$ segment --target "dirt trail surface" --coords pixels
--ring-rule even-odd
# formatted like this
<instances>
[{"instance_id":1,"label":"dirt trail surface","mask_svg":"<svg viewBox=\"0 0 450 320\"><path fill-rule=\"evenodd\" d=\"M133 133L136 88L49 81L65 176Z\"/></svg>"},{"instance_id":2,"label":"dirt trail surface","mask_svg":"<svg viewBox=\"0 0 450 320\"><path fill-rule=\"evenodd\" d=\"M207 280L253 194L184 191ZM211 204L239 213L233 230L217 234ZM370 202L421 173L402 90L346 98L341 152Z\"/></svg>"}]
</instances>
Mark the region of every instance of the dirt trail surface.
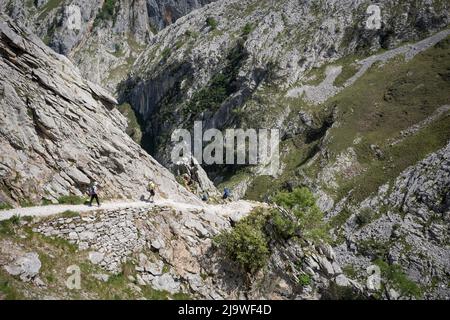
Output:
<instances>
[{"instance_id":1,"label":"dirt trail surface","mask_svg":"<svg viewBox=\"0 0 450 320\"><path fill-rule=\"evenodd\" d=\"M86 205L54 205L19 208L8 210L0 211L0 221L7 220L14 216L20 216L45 217L60 214L66 211L72 211L81 213L105 210L117 210L135 208L169 207L175 210L185 211L196 210L196 211L203 210L208 213L225 215L244 214L248 213L258 204L246 201L240 201L219 205L208 205L210 204L199 205L177 202L170 200L162 199L157 201L154 203L150 203L142 201L138 202L107 202L102 204L101 207L94 206L90 207Z\"/></svg>"}]
</instances>

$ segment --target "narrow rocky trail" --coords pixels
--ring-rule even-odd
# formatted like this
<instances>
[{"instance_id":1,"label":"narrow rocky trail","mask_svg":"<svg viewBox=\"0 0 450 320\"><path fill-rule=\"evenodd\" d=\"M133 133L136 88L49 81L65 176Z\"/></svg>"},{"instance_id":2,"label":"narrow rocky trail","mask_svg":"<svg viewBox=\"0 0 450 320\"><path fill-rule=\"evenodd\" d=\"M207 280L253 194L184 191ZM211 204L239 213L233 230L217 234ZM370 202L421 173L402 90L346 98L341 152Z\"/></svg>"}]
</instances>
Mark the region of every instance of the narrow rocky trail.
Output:
<instances>
[{"instance_id":1,"label":"narrow rocky trail","mask_svg":"<svg viewBox=\"0 0 450 320\"><path fill-rule=\"evenodd\" d=\"M213 205L207 204L199 205L184 203L166 199L158 199L153 203L142 201L133 202L119 201L105 202L99 208L96 204L91 207L86 205L53 205L17 208L0 211L0 222L16 216L24 217L28 216L35 217L46 217L61 214L67 211L72 211L82 213L101 211L110 211L128 209L136 209L160 207L166 207L180 211L203 211L209 214L219 214L223 216L241 215L245 215L255 208L257 204L246 201L241 201L231 202L227 204Z\"/></svg>"}]
</instances>

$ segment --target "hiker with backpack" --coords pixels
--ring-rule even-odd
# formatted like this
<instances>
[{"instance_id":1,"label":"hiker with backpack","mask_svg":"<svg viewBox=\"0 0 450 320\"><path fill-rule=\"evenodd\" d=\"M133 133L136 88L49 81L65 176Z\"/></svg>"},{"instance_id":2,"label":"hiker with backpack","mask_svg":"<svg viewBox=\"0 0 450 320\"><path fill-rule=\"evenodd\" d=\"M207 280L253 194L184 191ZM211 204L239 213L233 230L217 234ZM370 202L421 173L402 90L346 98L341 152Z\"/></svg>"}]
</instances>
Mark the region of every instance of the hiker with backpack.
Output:
<instances>
[{"instance_id":1,"label":"hiker with backpack","mask_svg":"<svg viewBox=\"0 0 450 320\"><path fill-rule=\"evenodd\" d=\"M150 181L147 188L150 193L150 195L149 202L152 203L154 202L154 198L156 193L155 188L156 188L155 184L151 179Z\"/></svg>"},{"instance_id":2,"label":"hiker with backpack","mask_svg":"<svg viewBox=\"0 0 450 320\"><path fill-rule=\"evenodd\" d=\"M223 200L231 199L231 190L229 188L226 188L224 189Z\"/></svg>"},{"instance_id":3,"label":"hiker with backpack","mask_svg":"<svg viewBox=\"0 0 450 320\"><path fill-rule=\"evenodd\" d=\"M89 207L90 205L91 207L94 199L95 199L99 208L101 206L100 203L98 195L98 183L96 182L94 182L90 188L89 187L88 193L90 197Z\"/></svg>"}]
</instances>

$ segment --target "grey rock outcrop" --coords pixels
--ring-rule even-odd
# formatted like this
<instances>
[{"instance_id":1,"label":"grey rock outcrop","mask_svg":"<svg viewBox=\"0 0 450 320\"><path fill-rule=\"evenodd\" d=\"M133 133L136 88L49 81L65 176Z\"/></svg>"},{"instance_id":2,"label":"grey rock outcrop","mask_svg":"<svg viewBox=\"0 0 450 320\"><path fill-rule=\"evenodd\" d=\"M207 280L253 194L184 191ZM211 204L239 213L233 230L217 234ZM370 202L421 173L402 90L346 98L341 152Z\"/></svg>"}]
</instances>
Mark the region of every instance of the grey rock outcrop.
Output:
<instances>
[{"instance_id":1,"label":"grey rock outcrop","mask_svg":"<svg viewBox=\"0 0 450 320\"><path fill-rule=\"evenodd\" d=\"M118 83L126 78L127 70L152 37L156 33L191 11L209 3L214 0L185 0L181 1L165 0L139 0L131 2L127 0L101 1L82 0L25 2L21 0L1 0L0 5L1 11L11 16L16 23L20 23L29 28L57 52L68 56L78 65L83 76L88 79L104 86L113 91Z\"/></svg>"},{"instance_id":2,"label":"grey rock outcrop","mask_svg":"<svg viewBox=\"0 0 450 320\"><path fill-rule=\"evenodd\" d=\"M170 25L183 16L194 10L217 0L185 0L181 1L167 0L147 0L147 6L148 14L151 24L160 30Z\"/></svg>"},{"instance_id":3,"label":"grey rock outcrop","mask_svg":"<svg viewBox=\"0 0 450 320\"><path fill-rule=\"evenodd\" d=\"M59 197L71 194L80 196L84 194L90 182L97 181L101 185L103 197L138 199L147 192L145 186L147 179L153 179L158 186L162 197L170 194L171 198L195 203L196 199L178 184L170 173L149 156L125 134L126 119L113 107L116 100L103 89L83 79L78 71L66 57L56 54L28 31L15 25L9 18L1 15L0 22L0 138L0 196L3 202L14 204L25 202L39 203L43 200L57 201Z\"/></svg>"},{"instance_id":4,"label":"grey rock outcrop","mask_svg":"<svg viewBox=\"0 0 450 320\"><path fill-rule=\"evenodd\" d=\"M39 273L41 266L41 262L39 259L39 255L35 252L31 252L19 257L11 264L4 267L6 271L10 274L14 276L19 276L21 280L26 282L31 280L35 278Z\"/></svg>"},{"instance_id":5,"label":"grey rock outcrop","mask_svg":"<svg viewBox=\"0 0 450 320\"><path fill-rule=\"evenodd\" d=\"M423 297L430 299L449 299L450 292L446 282L450 274L449 218L450 212L450 143L446 147L431 155L416 165L407 169L397 178L393 184L381 187L378 193L362 202L359 206L351 208L352 215L343 226L344 243L336 248L337 260L341 265L351 265L357 270L363 271L377 259L382 259L393 265L401 266L407 277L420 285L423 292ZM372 217L363 226L357 221L360 215L370 213Z\"/></svg>"},{"instance_id":6,"label":"grey rock outcrop","mask_svg":"<svg viewBox=\"0 0 450 320\"><path fill-rule=\"evenodd\" d=\"M134 63L129 79L119 87L120 100L128 101L145 122L144 137L158 136L163 138L149 148L153 156L166 166L171 166L169 158L171 147L169 137L174 128L192 129L193 120L203 120L205 129L214 128L220 129L236 127L267 128L280 128L283 137L293 131L301 131L303 124L300 115L292 119L289 104L278 107L281 103L285 104L284 91L309 80L308 75L312 70L352 54L369 54L378 50L393 48L402 42L419 40L448 26L448 7L432 6L427 0L418 5L430 10L421 9L399 1L380 1L383 24L381 30L369 30L365 28L366 10L372 1L325 1L318 5L312 1L280 1L274 2L224 0L213 3L181 18L151 39L150 44ZM395 19L399 9L412 19ZM226 94L220 97L220 90L225 90ZM331 88L328 95L338 91ZM221 177L211 176L213 181Z\"/></svg>"},{"instance_id":7,"label":"grey rock outcrop","mask_svg":"<svg viewBox=\"0 0 450 320\"><path fill-rule=\"evenodd\" d=\"M174 172L183 182L190 191L200 196L207 194L210 196L215 196L219 195L218 191L213 182L209 178L205 171L194 157L189 156L176 163L175 167Z\"/></svg>"}]
</instances>

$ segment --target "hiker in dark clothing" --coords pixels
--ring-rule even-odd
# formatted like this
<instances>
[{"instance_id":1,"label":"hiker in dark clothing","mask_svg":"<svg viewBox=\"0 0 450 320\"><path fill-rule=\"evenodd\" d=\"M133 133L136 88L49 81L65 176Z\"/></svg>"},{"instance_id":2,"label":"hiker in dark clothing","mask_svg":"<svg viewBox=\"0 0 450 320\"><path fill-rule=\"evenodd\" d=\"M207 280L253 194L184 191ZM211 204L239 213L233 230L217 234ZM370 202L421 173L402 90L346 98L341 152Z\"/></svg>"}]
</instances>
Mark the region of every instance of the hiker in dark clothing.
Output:
<instances>
[{"instance_id":1,"label":"hiker in dark clothing","mask_svg":"<svg viewBox=\"0 0 450 320\"><path fill-rule=\"evenodd\" d=\"M230 199L231 197L231 190L229 188L225 188L224 190L223 199L224 200Z\"/></svg>"},{"instance_id":2,"label":"hiker in dark clothing","mask_svg":"<svg viewBox=\"0 0 450 320\"><path fill-rule=\"evenodd\" d=\"M97 204L100 208L100 203L98 195L98 186L97 182L94 182L92 186L91 186L89 190L90 200L89 206L92 206L93 200L95 199L97 203Z\"/></svg>"}]
</instances>

